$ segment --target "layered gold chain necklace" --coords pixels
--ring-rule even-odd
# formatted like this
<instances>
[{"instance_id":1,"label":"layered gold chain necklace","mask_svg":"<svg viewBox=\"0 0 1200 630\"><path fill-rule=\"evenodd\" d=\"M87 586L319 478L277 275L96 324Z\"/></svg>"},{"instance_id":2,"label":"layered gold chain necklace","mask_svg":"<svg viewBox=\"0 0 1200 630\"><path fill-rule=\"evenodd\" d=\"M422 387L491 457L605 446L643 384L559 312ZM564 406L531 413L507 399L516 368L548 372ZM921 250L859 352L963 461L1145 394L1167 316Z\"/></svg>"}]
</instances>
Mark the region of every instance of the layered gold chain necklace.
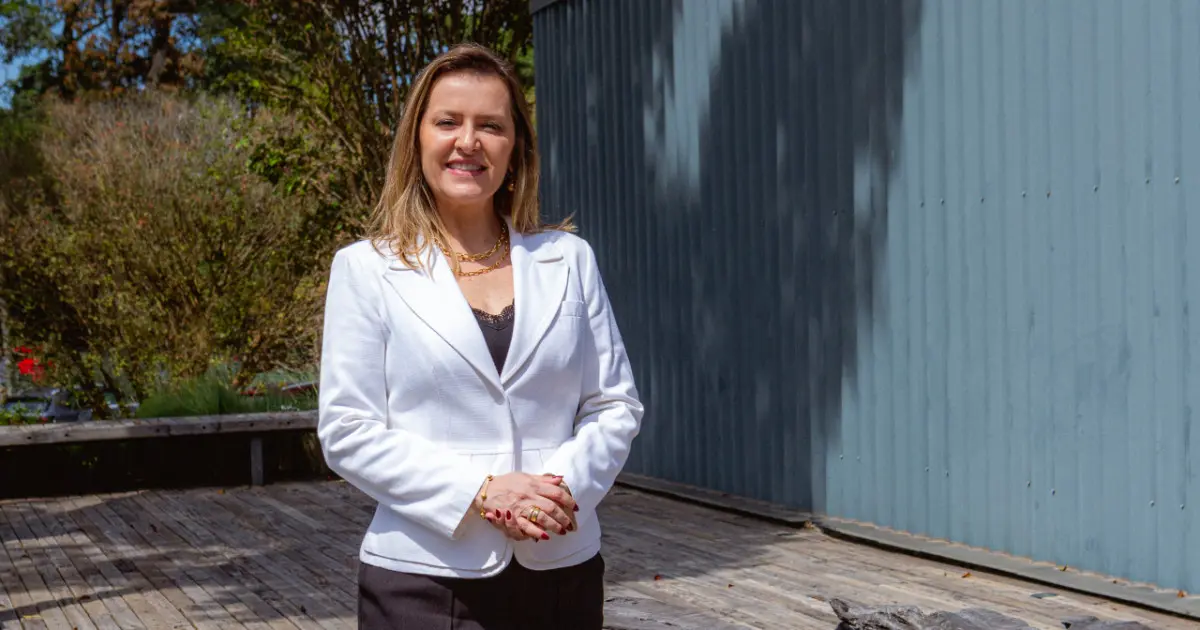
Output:
<instances>
[{"instance_id":1,"label":"layered gold chain necklace","mask_svg":"<svg viewBox=\"0 0 1200 630\"><path fill-rule=\"evenodd\" d=\"M478 262L486 260L494 255L503 248L503 254L499 256L495 262L488 266L478 270L466 272L459 269L456 275L460 277L467 277L483 275L492 272L501 266L510 253L510 244L507 224L501 220L501 233L496 242L490 250L479 254L462 254L452 251L440 241L438 245L447 259L456 259L459 263L466 262Z\"/></svg>"}]
</instances>

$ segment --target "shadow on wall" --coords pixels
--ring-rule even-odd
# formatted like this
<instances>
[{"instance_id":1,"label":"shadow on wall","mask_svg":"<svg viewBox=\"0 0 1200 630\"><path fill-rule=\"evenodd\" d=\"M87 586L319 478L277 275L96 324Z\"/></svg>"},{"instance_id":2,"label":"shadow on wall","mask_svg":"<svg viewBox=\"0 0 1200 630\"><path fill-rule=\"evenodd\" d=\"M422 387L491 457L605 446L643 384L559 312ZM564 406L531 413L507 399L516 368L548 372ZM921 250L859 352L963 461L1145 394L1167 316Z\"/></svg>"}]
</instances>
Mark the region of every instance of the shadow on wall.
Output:
<instances>
[{"instance_id":1,"label":"shadow on wall","mask_svg":"<svg viewBox=\"0 0 1200 630\"><path fill-rule=\"evenodd\" d=\"M870 322L876 306L877 275L886 241L888 187L897 147L905 71L920 18L921 0L730 1L641 3L568 0L535 15L547 214L576 213L583 235L595 246L647 406L646 425L627 470L810 509L823 508L824 454L838 443L843 386L853 386L860 322Z\"/></svg>"}]
</instances>

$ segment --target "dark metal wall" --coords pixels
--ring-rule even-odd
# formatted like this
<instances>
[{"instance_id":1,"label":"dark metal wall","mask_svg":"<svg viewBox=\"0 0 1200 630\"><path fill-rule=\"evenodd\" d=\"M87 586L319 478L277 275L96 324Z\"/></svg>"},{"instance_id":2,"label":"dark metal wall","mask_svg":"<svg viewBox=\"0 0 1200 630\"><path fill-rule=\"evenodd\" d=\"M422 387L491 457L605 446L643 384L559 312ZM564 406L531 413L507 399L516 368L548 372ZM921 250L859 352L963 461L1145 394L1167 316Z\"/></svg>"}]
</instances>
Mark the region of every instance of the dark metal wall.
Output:
<instances>
[{"instance_id":1,"label":"dark metal wall","mask_svg":"<svg viewBox=\"0 0 1200 630\"><path fill-rule=\"evenodd\" d=\"M560 0L534 14L546 214L576 214L584 235L596 247L649 411L629 470L1188 591L1200 590L1199 432L1192 432L1192 412L1200 403L1200 308L1189 307L1200 291L1200 3L1189 0Z\"/></svg>"}]
</instances>

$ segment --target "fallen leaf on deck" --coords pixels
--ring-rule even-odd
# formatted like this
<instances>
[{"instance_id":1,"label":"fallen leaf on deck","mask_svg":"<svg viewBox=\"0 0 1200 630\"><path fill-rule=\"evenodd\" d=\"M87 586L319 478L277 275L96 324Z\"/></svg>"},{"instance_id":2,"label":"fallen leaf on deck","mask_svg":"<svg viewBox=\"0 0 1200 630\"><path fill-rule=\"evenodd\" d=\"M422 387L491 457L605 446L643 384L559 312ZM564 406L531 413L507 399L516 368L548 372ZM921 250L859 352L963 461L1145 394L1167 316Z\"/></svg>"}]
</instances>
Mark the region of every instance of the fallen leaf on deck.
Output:
<instances>
[{"instance_id":1,"label":"fallen leaf on deck","mask_svg":"<svg viewBox=\"0 0 1200 630\"><path fill-rule=\"evenodd\" d=\"M1063 565L1065 566L1060 567L1059 570L1059 571L1064 572L1068 571L1068 568L1070 567Z\"/></svg>"},{"instance_id":2,"label":"fallen leaf on deck","mask_svg":"<svg viewBox=\"0 0 1200 630\"><path fill-rule=\"evenodd\" d=\"M1179 598L1185 598L1187 597L1187 593L1183 590L1179 590L1177 594L1178 599Z\"/></svg>"},{"instance_id":3,"label":"fallen leaf on deck","mask_svg":"<svg viewBox=\"0 0 1200 630\"><path fill-rule=\"evenodd\" d=\"M731 583L730 582L727 586L727 588L732 588L734 585Z\"/></svg>"},{"instance_id":4,"label":"fallen leaf on deck","mask_svg":"<svg viewBox=\"0 0 1200 630\"><path fill-rule=\"evenodd\" d=\"M972 576L973 575L969 572L965 573L961 576L961 577L965 579L967 578L971 578Z\"/></svg>"},{"instance_id":5,"label":"fallen leaf on deck","mask_svg":"<svg viewBox=\"0 0 1200 630\"><path fill-rule=\"evenodd\" d=\"M653 579L656 581L658 581L662 579L662 576L657 574L656 574Z\"/></svg>"}]
</instances>

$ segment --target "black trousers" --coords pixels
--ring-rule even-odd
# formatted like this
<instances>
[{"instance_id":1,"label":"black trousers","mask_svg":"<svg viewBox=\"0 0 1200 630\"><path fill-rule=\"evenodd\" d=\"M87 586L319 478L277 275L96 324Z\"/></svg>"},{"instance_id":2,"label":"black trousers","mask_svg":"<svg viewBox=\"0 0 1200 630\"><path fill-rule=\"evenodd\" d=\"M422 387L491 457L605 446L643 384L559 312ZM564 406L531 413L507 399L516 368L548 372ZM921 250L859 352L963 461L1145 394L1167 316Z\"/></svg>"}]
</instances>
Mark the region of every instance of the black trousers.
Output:
<instances>
[{"instance_id":1,"label":"black trousers","mask_svg":"<svg viewBox=\"0 0 1200 630\"><path fill-rule=\"evenodd\" d=\"M482 579L443 578L396 572L365 564L359 564L359 629L364 630L533 630L549 629L602 630L603 616L605 563L598 554L580 565L545 571L533 571L523 567L514 559L500 575Z\"/></svg>"}]
</instances>

